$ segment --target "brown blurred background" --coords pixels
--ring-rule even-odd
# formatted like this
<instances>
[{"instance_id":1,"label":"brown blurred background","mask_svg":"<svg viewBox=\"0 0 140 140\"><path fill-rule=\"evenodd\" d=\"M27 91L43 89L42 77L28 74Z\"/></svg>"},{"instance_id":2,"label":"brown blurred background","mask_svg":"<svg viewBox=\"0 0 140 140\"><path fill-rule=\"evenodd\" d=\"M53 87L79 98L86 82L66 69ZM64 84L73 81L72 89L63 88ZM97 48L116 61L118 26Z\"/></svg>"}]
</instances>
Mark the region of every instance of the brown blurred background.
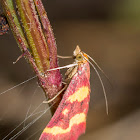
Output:
<instances>
[{"instance_id":1,"label":"brown blurred background","mask_svg":"<svg viewBox=\"0 0 140 140\"><path fill-rule=\"evenodd\" d=\"M81 136L80 140L140 140L140 73L139 75L140 68L140 46L139 48L140 40L140 0L73 0L69 1L63 0L43 0L46 9L53 28L57 43L58 50L58 54L64 56L72 54L77 44L80 45L81 49L95 59L97 62L108 76L113 86L111 86L103 74L101 72L101 76L104 82L107 93L109 108L109 115L106 115L105 106L105 102L101 85L94 70L91 67L91 95L90 106L87 121L87 127L86 134ZM36 78L35 80L31 81L0 96L0 139L7 135L11 130L24 120L30 104L32 104L30 113L45 99L42 90L38 87ZM7 35L0 36L0 93L11 87L33 76L34 74L29 66L24 59L22 59L14 65L12 63L21 53L10 31ZM38 139L42 130L50 119L50 114L48 112L30 128L27 130L17 139L22 140L30 138L31 140ZM73 60L60 60L59 62L61 66L71 63ZM43 109L45 105L41 108L38 111ZM61 73L65 73L64 69ZM37 132L34 136L31 135ZM18 129L15 133L19 131Z\"/></svg>"}]
</instances>

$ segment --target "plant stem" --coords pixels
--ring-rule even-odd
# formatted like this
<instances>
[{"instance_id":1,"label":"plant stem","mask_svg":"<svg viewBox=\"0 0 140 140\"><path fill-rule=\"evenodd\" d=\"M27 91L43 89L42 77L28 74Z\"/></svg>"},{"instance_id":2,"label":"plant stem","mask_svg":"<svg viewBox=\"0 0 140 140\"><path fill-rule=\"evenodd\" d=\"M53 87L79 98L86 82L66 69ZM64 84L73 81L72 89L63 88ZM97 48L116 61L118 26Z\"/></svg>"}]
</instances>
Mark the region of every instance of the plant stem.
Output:
<instances>
[{"instance_id":1,"label":"plant stem","mask_svg":"<svg viewBox=\"0 0 140 140\"><path fill-rule=\"evenodd\" d=\"M26 56L25 57L32 66L35 72L38 77L39 84L45 92L46 97L48 97L48 99L52 99L63 87L62 82L62 78L59 70L58 70L47 72L48 69L58 67L57 60L57 51L56 44L50 23L46 14L45 10L41 1L25 0L16 0L16 5L18 9L18 12L20 16L24 30L23 32L23 30L20 23L18 19L13 5L13 1L11 0L1 0L3 9L4 9L5 14L7 17L10 27L19 46L22 52L22 56ZM50 105L55 103L55 104L52 109L51 107L51 112L54 113L61 99L61 95L55 99L55 100L50 103ZM35 5L37 9L42 23L43 29L42 28L38 18L37 11L36 12ZM42 12L44 13L42 16ZM25 30L25 35L24 33Z\"/></svg>"}]
</instances>

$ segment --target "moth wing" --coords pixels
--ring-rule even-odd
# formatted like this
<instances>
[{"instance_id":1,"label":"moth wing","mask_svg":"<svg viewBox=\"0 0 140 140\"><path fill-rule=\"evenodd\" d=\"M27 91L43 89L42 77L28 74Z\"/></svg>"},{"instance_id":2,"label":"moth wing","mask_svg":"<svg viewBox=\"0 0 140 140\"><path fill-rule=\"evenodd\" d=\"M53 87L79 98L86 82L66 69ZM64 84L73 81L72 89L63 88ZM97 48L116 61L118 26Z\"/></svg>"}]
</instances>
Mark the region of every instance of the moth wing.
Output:
<instances>
[{"instance_id":1,"label":"moth wing","mask_svg":"<svg viewBox=\"0 0 140 140\"><path fill-rule=\"evenodd\" d=\"M90 97L90 85L89 80L90 70L88 62L80 64L77 71L77 72L73 77L67 89L64 94L62 99L55 113L41 135L40 140L65 140L77 140L80 135L85 132L86 126L86 118L88 110Z\"/></svg>"}]
</instances>

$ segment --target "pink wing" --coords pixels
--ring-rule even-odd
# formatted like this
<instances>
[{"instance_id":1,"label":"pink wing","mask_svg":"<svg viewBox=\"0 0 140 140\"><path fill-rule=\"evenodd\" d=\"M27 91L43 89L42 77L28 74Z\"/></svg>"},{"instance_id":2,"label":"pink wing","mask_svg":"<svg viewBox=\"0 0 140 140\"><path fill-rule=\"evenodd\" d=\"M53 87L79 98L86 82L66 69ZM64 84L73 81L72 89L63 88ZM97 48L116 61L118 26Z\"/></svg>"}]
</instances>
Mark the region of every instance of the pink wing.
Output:
<instances>
[{"instance_id":1,"label":"pink wing","mask_svg":"<svg viewBox=\"0 0 140 140\"><path fill-rule=\"evenodd\" d=\"M63 96L62 100L59 105L54 115L46 127L41 135L40 140L77 140L79 136L83 133L85 133L86 125L86 118L89 106L90 94L90 81L89 83L90 75L90 70L89 63L86 61L83 62L85 63L80 63L78 67L77 73L74 75L68 87Z\"/></svg>"}]
</instances>

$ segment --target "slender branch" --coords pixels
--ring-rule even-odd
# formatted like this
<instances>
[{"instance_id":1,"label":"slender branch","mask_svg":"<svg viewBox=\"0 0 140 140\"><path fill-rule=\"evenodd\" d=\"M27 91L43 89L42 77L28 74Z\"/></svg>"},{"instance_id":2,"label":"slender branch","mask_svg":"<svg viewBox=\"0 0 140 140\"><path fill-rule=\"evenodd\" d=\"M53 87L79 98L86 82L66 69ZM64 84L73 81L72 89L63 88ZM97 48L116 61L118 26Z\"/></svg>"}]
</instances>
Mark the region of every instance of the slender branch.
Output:
<instances>
[{"instance_id":1,"label":"slender branch","mask_svg":"<svg viewBox=\"0 0 140 140\"><path fill-rule=\"evenodd\" d=\"M48 46L50 53L50 58L51 56L50 63L50 67L53 68L57 65L57 50L56 43L52 29L50 22L48 18L47 13L44 8L43 4L41 0L34 0L36 8L38 12L43 28L44 33Z\"/></svg>"},{"instance_id":2,"label":"slender branch","mask_svg":"<svg viewBox=\"0 0 140 140\"><path fill-rule=\"evenodd\" d=\"M2 4L5 14L6 15L9 22L10 27L16 40L18 44L18 45L23 53L27 53L26 54L25 56L28 61L33 67L37 75L39 75L39 71L36 65L32 56L31 55L29 50L27 49L29 48L28 44L26 40L23 32L18 19L15 11L14 8L12 0L2 0Z\"/></svg>"},{"instance_id":3,"label":"slender branch","mask_svg":"<svg viewBox=\"0 0 140 140\"><path fill-rule=\"evenodd\" d=\"M43 6L39 5L40 7L38 11L38 13L40 17L42 24L43 28L42 30L41 24L39 20L35 6L37 4L36 1L30 0L16 0L16 7L17 5L19 15L21 19L21 23L23 26L23 30L22 28L15 12L12 0L1 0L3 8L9 22L10 28L11 28L15 38L22 52L22 56L26 56L25 57L32 66L35 72L38 77L38 80L40 85L45 92L46 98L47 96L50 100L51 99L63 88L62 82L62 78L59 70L51 71L47 72L48 69L52 68L56 68L58 67L57 60L57 50L55 41L53 33L47 16L45 10ZM55 103L51 111L54 113L61 99L61 95L60 95L52 102L49 104L51 105ZM41 15L41 11L44 11L45 15L45 20L43 19ZM45 24L46 20L48 22ZM40 0L40 4L42 4L41 2ZM24 33L25 30L25 35Z\"/></svg>"}]
</instances>

